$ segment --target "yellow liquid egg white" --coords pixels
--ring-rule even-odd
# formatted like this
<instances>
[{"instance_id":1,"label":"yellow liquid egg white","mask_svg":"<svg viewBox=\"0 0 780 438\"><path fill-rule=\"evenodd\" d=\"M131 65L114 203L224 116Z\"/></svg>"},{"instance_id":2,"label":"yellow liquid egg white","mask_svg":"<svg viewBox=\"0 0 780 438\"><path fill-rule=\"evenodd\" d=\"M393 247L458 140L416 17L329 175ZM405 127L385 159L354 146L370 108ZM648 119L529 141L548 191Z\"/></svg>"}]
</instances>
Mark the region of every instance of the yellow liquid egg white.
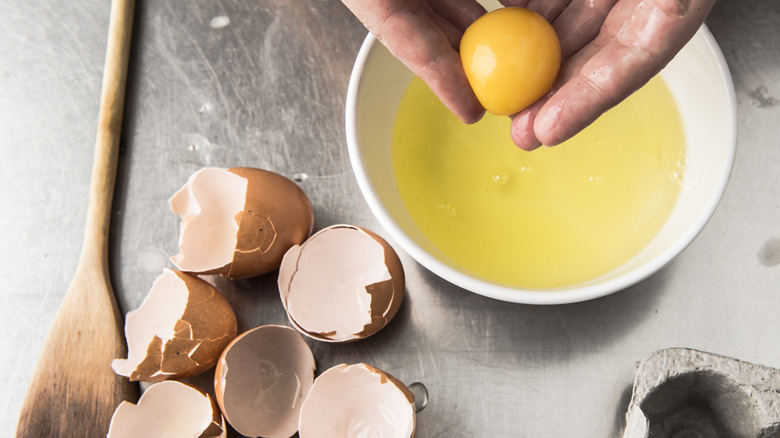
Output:
<instances>
[{"instance_id":1,"label":"yellow liquid egg white","mask_svg":"<svg viewBox=\"0 0 780 438\"><path fill-rule=\"evenodd\" d=\"M575 137L557 146L528 152L518 149L509 139L510 118L488 114L476 124L466 126L450 113L419 78L413 78L399 105L393 130L392 155L394 176L402 200L412 220L431 244L455 265L492 283L530 289L552 289L586 282L613 271L639 253L661 229L673 209L680 192L685 160L685 138L681 119L673 97L662 78L657 77Z\"/></svg>"}]
</instances>

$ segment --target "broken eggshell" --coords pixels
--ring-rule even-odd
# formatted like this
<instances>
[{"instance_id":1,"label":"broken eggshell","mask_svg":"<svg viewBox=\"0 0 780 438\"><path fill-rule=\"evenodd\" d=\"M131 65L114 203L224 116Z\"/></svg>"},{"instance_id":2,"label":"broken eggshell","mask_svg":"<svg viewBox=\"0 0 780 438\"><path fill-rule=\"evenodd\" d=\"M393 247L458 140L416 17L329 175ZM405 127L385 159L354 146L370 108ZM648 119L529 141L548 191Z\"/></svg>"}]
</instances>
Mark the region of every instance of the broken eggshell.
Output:
<instances>
[{"instance_id":1,"label":"broken eggshell","mask_svg":"<svg viewBox=\"0 0 780 438\"><path fill-rule=\"evenodd\" d=\"M389 438L410 438L414 436L416 421L413 394L403 383L384 371L363 363L350 365L340 364L329 369L316 378L301 408L299 427L300 438L340 438L350 436L379 436Z\"/></svg>"},{"instance_id":2,"label":"broken eggshell","mask_svg":"<svg viewBox=\"0 0 780 438\"><path fill-rule=\"evenodd\" d=\"M237 321L232 307L219 291L206 281L184 272L164 269L162 274L156 278L147 296L139 308L126 314L125 333L128 346L128 359L114 359L111 365L117 374L127 377L132 381L145 381L152 382L185 377L197 374L214 366L226 345L235 338L237 331Z\"/></svg>"},{"instance_id":3,"label":"broken eggshell","mask_svg":"<svg viewBox=\"0 0 780 438\"><path fill-rule=\"evenodd\" d=\"M264 325L248 331L238 336L225 348L215 369L215 395L220 408L227 421L242 435L272 438L288 438L296 433L301 403L313 383L315 366L313 354L301 335L290 327L274 325Z\"/></svg>"},{"instance_id":4,"label":"broken eggshell","mask_svg":"<svg viewBox=\"0 0 780 438\"><path fill-rule=\"evenodd\" d=\"M178 437L207 438L226 437L226 429L222 416L214 402L208 395L193 387L177 381L166 381L151 385L143 394L136 404L126 401L121 402L112 416L107 438L166 437Z\"/></svg>"},{"instance_id":5,"label":"broken eggshell","mask_svg":"<svg viewBox=\"0 0 780 438\"><path fill-rule=\"evenodd\" d=\"M371 231L352 225L333 225L316 233L301 245L293 246L285 255L279 270L278 283L282 302L292 325L304 334L318 340L330 342L342 342L358 340L376 333L388 323L398 311L404 296L404 271L398 255L386 241Z\"/></svg>"},{"instance_id":6,"label":"broken eggshell","mask_svg":"<svg viewBox=\"0 0 780 438\"><path fill-rule=\"evenodd\" d=\"M195 172L181 189L170 198L169 203L172 211L181 216L181 227L179 239L180 252L171 259L180 270L202 274L218 274L231 278L241 278L261 275L278 268L284 254L293 245L302 243L311 233L313 225L313 213L311 202L301 188L291 180L274 172L259 169L243 167L225 169L208 167Z\"/></svg>"}]
</instances>

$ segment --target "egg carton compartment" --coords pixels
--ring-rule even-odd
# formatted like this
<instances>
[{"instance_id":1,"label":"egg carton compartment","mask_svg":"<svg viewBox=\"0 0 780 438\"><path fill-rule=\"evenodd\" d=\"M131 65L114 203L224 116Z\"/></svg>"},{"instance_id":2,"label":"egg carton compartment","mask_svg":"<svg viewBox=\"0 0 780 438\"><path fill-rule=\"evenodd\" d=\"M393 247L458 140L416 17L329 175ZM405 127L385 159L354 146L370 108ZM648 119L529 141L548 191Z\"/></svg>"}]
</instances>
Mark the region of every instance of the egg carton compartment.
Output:
<instances>
[{"instance_id":1,"label":"egg carton compartment","mask_svg":"<svg viewBox=\"0 0 780 438\"><path fill-rule=\"evenodd\" d=\"M635 379L632 396L626 415L626 429L622 438L780 438L780 370L723 356L685 348L673 348L657 351L641 363Z\"/></svg>"}]
</instances>

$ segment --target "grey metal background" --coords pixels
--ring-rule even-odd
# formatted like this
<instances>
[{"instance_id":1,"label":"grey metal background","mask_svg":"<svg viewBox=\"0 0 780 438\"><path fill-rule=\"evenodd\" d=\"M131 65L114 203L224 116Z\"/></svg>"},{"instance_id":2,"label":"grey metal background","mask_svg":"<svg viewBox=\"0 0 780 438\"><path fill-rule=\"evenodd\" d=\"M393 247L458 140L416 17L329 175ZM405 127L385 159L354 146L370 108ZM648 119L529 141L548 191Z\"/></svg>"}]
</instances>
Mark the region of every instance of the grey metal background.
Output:
<instances>
[{"instance_id":1,"label":"grey metal background","mask_svg":"<svg viewBox=\"0 0 780 438\"><path fill-rule=\"evenodd\" d=\"M446 284L399 251L407 273L407 299L393 323L374 337L348 345L327 345L310 341L320 371L338 363L364 361L390 372L405 382L423 381L430 392L430 404L418 417L418 437L609 437L620 435L637 362L654 350L675 346L696 348L780 368L780 3L775 0L719 0L706 23L721 46L733 74L739 107L739 146L732 178L722 203L703 233L670 265L646 281L608 297L579 304L539 307L493 301ZM124 312L139 306L157 272L156 257L175 254L179 220L168 210L167 199L201 166L258 166L287 175L308 174L300 183L313 202L317 229L336 223L361 225L386 236L364 203L353 177L346 150L343 114L348 77L365 30L337 0L226 0L138 1L123 142L112 227L111 264L115 288ZM96 125L109 4L76 0L5 0L0 3L0 359L0 436L13 434L21 403L46 332L74 271L81 244ZM265 323L288 324L277 295L274 274L240 281L214 280L236 308L241 331ZM195 380L207 387L210 375Z\"/></svg>"}]
</instances>

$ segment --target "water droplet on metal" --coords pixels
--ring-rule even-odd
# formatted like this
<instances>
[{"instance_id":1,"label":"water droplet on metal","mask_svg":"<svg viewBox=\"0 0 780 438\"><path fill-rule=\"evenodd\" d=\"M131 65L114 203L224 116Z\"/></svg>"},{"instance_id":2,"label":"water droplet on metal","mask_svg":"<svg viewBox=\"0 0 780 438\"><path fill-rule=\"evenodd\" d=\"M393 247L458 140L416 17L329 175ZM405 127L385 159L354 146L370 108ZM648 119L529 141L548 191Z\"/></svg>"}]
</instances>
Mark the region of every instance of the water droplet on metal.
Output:
<instances>
[{"instance_id":1,"label":"water droplet on metal","mask_svg":"<svg viewBox=\"0 0 780 438\"><path fill-rule=\"evenodd\" d=\"M414 404L413 406L416 413L418 413L426 407L428 403L428 392L427 388L423 383L419 382L414 382L408 386L409 390L411 391L415 398Z\"/></svg>"},{"instance_id":2,"label":"water droplet on metal","mask_svg":"<svg viewBox=\"0 0 780 438\"><path fill-rule=\"evenodd\" d=\"M218 29L223 28L229 25L230 21L229 17L225 16L216 16L210 21L210 25L212 29Z\"/></svg>"},{"instance_id":3,"label":"water droplet on metal","mask_svg":"<svg viewBox=\"0 0 780 438\"><path fill-rule=\"evenodd\" d=\"M780 239L774 238L770 239L763 244L759 251L758 257L760 262L767 267L772 267L780 265Z\"/></svg>"},{"instance_id":4,"label":"water droplet on metal","mask_svg":"<svg viewBox=\"0 0 780 438\"><path fill-rule=\"evenodd\" d=\"M309 176L305 173L303 172L299 172L301 173L296 173L293 175L292 176L293 180L297 182L303 182L307 180L308 180Z\"/></svg>"}]
</instances>

